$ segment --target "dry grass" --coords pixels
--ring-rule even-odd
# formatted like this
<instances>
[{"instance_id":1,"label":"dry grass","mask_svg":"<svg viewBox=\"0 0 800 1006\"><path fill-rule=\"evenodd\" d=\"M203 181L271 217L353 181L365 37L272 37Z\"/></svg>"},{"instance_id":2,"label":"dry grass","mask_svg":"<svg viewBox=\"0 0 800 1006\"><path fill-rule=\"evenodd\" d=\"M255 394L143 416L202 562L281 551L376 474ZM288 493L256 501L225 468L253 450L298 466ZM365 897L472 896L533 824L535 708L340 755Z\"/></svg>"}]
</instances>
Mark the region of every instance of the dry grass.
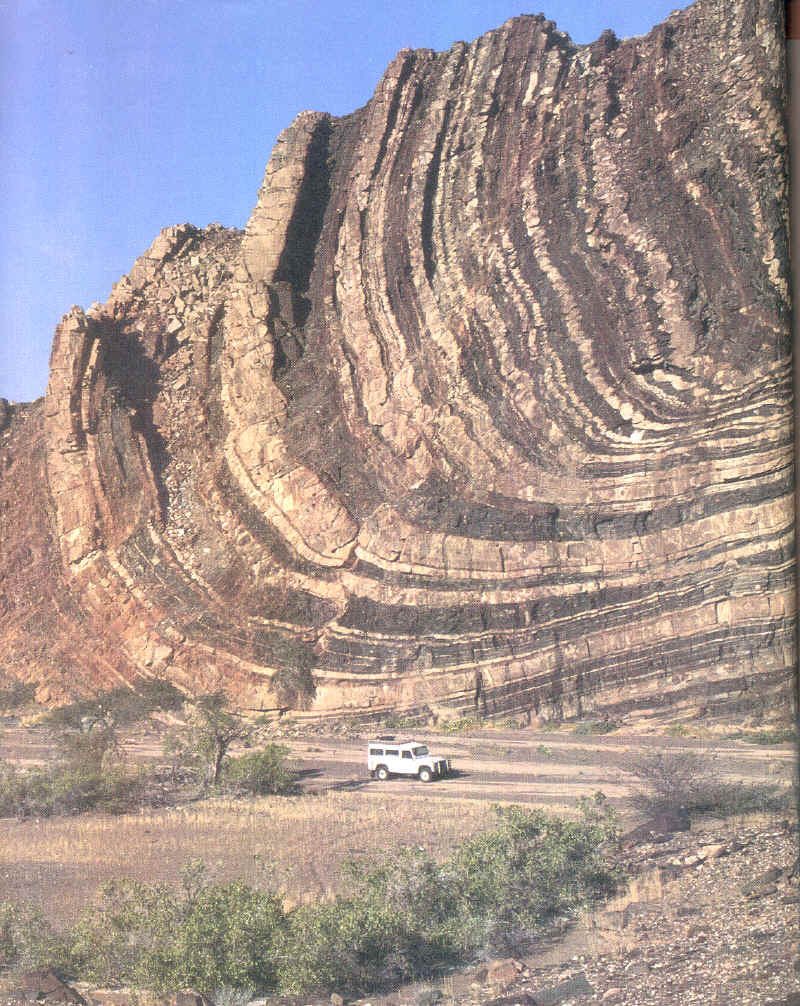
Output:
<instances>
[{"instance_id":1,"label":"dry grass","mask_svg":"<svg viewBox=\"0 0 800 1006\"><path fill-rule=\"evenodd\" d=\"M12 898L39 905L55 925L71 922L102 882L121 875L149 882L178 883L182 864L193 858L203 858L217 881L240 879L251 885L281 889L290 903L327 897L342 889L341 864L351 856L404 844L418 846L435 855L442 855L463 839L493 825L491 809L481 802L425 795L400 801L385 795L351 792L292 797L270 797L243 802L212 798L187 808L152 811L118 817L98 815L30 821L0 820L0 900Z\"/></svg>"}]
</instances>

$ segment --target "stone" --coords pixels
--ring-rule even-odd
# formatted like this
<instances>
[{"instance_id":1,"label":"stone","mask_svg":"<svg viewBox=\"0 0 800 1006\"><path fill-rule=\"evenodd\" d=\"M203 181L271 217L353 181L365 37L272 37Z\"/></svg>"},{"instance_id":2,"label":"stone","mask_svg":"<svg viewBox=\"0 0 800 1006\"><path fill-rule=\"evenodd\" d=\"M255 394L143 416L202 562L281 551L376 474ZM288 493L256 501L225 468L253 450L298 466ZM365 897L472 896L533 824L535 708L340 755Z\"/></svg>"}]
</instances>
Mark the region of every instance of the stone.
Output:
<instances>
[{"instance_id":1,"label":"stone","mask_svg":"<svg viewBox=\"0 0 800 1006\"><path fill-rule=\"evenodd\" d=\"M37 970L24 973L19 980L19 998L30 1002L78 1004L76 1006L85 1006L86 1000L73 988L65 983L50 970Z\"/></svg>"},{"instance_id":2,"label":"stone","mask_svg":"<svg viewBox=\"0 0 800 1006\"><path fill-rule=\"evenodd\" d=\"M443 995L441 991L437 989L432 989L421 992L417 998L417 1006L435 1006L442 1001Z\"/></svg>"},{"instance_id":3,"label":"stone","mask_svg":"<svg viewBox=\"0 0 800 1006\"><path fill-rule=\"evenodd\" d=\"M753 899L758 899L775 894L779 891L776 885L767 883L769 884L760 884L753 886L748 886L745 891L748 898Z\"/></svg>"},{"instance_id":4,"label":"stone","mask_svg":"<svg viewBox=\"0 0 800 1006\"><path fill-rule=\"evenodd\" d=\"M486 980L490 985L497 986L506 986L518 980L524 967L517 961L513 959L505 959L491 962L488 967Z\"/></svg>"},{"instance_id":5,"label":"stone","mask_svg":"<svg viewBox=\"0 0 800 1006\"><path fill-rule=\"evenodd\" d=\"M701 861L716 859L729 854L729 850L726 844L722 843L715 843L700 847L697 851L697 855Z\"/></svg>"},{"instance_id":6,"label":"stone","mask_svg":"<svg viewBox=\"0 0 800 1006\"><path fill-rule=\"evenodd\" d=\"M201 994L191 990L186 990L175 993L169 1000L169 1006L214 1006L213 1000L206 997Z\"/></svg>"},{"instance_id":7,"label":"stone","mask_svg":"<svg viewBox=\"0 0 800 1006\"><path fill-rule=\"evenodd\" d=\"M140 990L126 989L91 989L87 994L90 1004L97 1006L163 1006L163 1001L159 1000L153 995L148 996Z\"/></svg>"},{"instance_id":8,"label":"stone","mask_svg":"<svg viewBox=\"0 0 800 1006\"><path fill-rule=\"evenodd\" d=\"M584 975L578 975L555 986L540 989L535 991L534 996L536 1000L537 1006L554 1006L567 1000L578 997L595 995L595 989L586 979Z\"/></svg>"},{"instance_id":9,"label":"stone","mask_svg":"<svg viewBox=\"0 0 800 1006\"><path fill-rule=\"evenodd\" d=\"M624 910L609 910L597 914L595 917L595 924L597 928L615 931L622 931L628 924L628 916Z\"/></svg>"},{"instance_id":10,"label":"stone","mask_svg":"<svg viewBox=\"0 0 800 1006\"><path fill-rule=\"evenodd\" d=\"M622 842L627 846L631 846L647 842L662 841L676 832L682 832L690 830L691 824L689 816L685 812L677 813L664 813L653 816L623 836Z\"/></svg>"},{"instance_id":11,"label":"stone","mask_svg":"<svg viewBox=\"0 0 800 1006\"><path fill-rule=\"evenodd\" d=\"M481 1006L540 1006L540 1001L528 992L521 992L517 994L498 997L485 1001Z\"/></svg>"}]
</instances>

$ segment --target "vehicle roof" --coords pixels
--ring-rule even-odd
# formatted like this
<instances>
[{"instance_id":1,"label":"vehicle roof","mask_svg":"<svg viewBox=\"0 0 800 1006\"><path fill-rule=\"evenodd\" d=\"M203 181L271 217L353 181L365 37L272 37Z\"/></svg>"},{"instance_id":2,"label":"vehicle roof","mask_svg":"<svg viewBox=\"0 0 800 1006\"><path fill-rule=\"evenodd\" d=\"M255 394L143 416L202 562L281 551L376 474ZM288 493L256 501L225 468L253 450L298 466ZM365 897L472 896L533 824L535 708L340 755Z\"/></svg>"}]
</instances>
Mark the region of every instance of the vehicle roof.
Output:
<instances>
[{"instance_id":1,"label":"vehicle roof","mask_svg":"<svg viewBox=\"0 0 800 1006\"><path fill-rule=\"evenodd\" d=\"M389 745L394 747L415 746L423 746L421 742L414 740L396 740L392 738L383 737L368 740L368 744L373 745Z\"/></svg>"}]
</instances>

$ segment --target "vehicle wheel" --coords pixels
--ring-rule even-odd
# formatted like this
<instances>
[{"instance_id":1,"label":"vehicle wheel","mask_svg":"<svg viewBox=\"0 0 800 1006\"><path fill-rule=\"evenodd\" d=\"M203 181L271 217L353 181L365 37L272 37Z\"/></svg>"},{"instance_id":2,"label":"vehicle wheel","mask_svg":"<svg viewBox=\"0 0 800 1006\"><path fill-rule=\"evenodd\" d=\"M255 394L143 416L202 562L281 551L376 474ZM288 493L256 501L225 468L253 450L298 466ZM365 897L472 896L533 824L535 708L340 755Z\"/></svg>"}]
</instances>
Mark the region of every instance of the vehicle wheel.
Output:
<instances>
[{"instance_id":1,"label":"vehicle wheel","mask_svg":"<svg viewBox=\"0 0 800 1006\"><path fill-rule=\"evenodd\" d=\"M424 767L419 770L419 777L422 782L430 782L432 778L432 773L430 769L426 767Z\"/></svg>"},{"instance_id":2,"label":"vehicle wheel","mask_svg":"<svg viewBox=\"0 0 800 1006\"><path fill-rule=\"evenodd\" d=\"M382 765L377 767L375 775L376 774L378 779L384 781L389 779L390 774L388 770L385 766Z\"/></svg>"}]
</instances>

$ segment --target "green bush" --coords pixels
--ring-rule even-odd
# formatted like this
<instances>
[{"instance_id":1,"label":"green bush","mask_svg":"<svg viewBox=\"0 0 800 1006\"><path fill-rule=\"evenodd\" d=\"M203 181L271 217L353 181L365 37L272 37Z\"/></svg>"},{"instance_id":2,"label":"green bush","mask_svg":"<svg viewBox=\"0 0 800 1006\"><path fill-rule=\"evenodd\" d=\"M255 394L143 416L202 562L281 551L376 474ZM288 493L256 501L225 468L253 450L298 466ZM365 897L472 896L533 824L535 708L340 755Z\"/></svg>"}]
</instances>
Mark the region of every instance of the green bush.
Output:
<instances>
[{"instance_id":1,"label":"green bush","mask_svg":"<svg viewBox=\"0 0 800 1006\"><path fill-rule=\"evenodd\" d=\"M617 838L616 820L600 795L583 806L581 820L574 821L516 807L498 808L499 828L466 842L441 864L418 850L398 849L365 865L351 866L351 890L332 902L303 906L285 914L278 895L254 890L241 883L210 884L199 861L186 866L182 890L124 880L105 885L99 902L86 911L59 951L66 972L93 982L119 981L163 993L190 986L213 996L218 989L303 996L335 990L348 995L389 987L479 955L520 947L553 916L568 914L613 892L622 876L609 853ZM36 947L37 928L24 920L5 940L9 960L19 959L25 946Z\"/></svg>"},{"instance_id":2,"label":"green bush","mask_svg":"<svg viewBox=\"0 0 800 1006\"><path fill-rule=\"evenodd\" d=\"M57 938L40 911L8 901L0 902L0 969L29 970L63 964L64 952Z\"/></svg>"},{"instance_id":3,"label":"green bush","mask_svg":"<svg viewBox=\"0 0 800 1006\"><path fill-rule=\"evenodd\" d=\"M353 867L355 886L351 895L326 905L304 907L291 914L279 973L280 991L289 994L321 993L332 989L352 993L368 988L381 988L422 976L441 965L472 959L479 950L494 953L521 948L532 934L555 915L568 914L615 891L623 874L608 858L608 849L617 839L616 819L601 796L585 804L581 821L573 821L517 807L496 808L501 827L467 842L441 865L418 851L401 850L368 867Z\"/></svg>"},{"instance_id":4,"label":"green bush","mask_svg":"<svg viewBox=\"0 0 800 1006\"><path fill-rule=\"evenodd\" d=\"M797 733L795 727L785 727L781 728L764 729L753 732L739 732L736 736L740 739L752 743L760 745L771 745L785 743L795 743L797 739Z\"/></svg>"},{"instance_id":5,"label":"green bush","mask_svg":"<svg viewBox=\"0 0 800 1006\"><path fill-rule=\"evenodd\" d=\"M437 725L437 729L446 734L454 734L472 731L482 729L483 725L477 718L470 716L440 721Z\"/></svg>"},{"instance_id":6,"label":"green bush","mask_svg":"<svg viewBox=\"0 0 800 1006\"><path fill-rule=\"evenodd\" d=\"M491 929L486 935L493 950L512 950L526 941L528 935L555 916L568 914L613 892L622 878L622 872L607 856L618 835L616 816L600 793L593 800L582 803L582 819L577 821L547 814L539 810L528 811L516 806L495 808L501 822L498 829L471 839L457 850L452 863L463 898L480 917L490 920Z\"/></svg>"},{"instance_id":7,"label":"green bush","mask_svg":"<svg viewBox=\"0 0 800 1006\"><path fill-rule=\"evenodd\" d=\"M479 948L485 928L483 921L474 919L465 904L451 871L417 851L401 850L368 868L355 871L355 889L352 895L328 904L305 906L292 913L283 948L278 975L281 993L296 995L337 991L354 994L366 988L386 988L420 976L439 964L467 959Z\"/></svg>"},{"instance_id":8,"label":"green bush","mask_svg":"<svg viewBox=\"0 0 800 1006\"><path fill-rule=\"evenodd\" d=\"M3 764L0 768L0 816L20 818L78 814L90 810L98 810L109 813L123 813L139 803L144 793L147 777L144 770L132 771L119 767L96 770L66 766L22 770Z\"/></svg>"},{"instance_id":9,"label":"green bush","mask_svg":"<svg viewBox=\"0 0 800 1006\"><path fill-rule=\"evenodd\" d=\"M68 769L78 774L98 773L119 759L120 751L115 726L108 724L99 724L86 731L65 731L58 736L56 741L61 760Z\"/></svg>"},{"instance_id":10,"label":"green bush","mask_svg":"<svg viewBox=\"0 0 800 1006\"><path fill-rule=\"evenodd\" d=\"M117 980L163 992L191 986L210 996L220 987L266 990L276 987L275 950L286 920L278 896L257 891L239 882L221 885L207 882L202 864L193 861L184 871L184 884L181 893L164 886L118 881L103 886L100 904L87 911L71 934L70 951L74 970L87 980L103 982Z\"/></svg>"},{"instance_id":11,"label":"green bush","mask_svg":"<svg viewBox=\"0 0 800 1006\"><path fill-rule=\"evenodd\" d=\"M222 773L222 786L226 791L239 795L261 795L284 794L291 792L295 787L295 775L286 767L285 760L289 752L287 748L274 744L270 744L262 750L236 758L230 758L224 763Z\"/></svg>"},{"instance_id":12,"label":"green bush","mask_svg":"<svg viewBox=\"0 0 800 1006\"><path fill-rule=\"evenodd\" d=\"M620 723L616 721L607 719L602 720L582 721L575 725L573 732L579 735L601 735L609 733L619 729Z\"/></svg>"},{"instance_id":13,"label":"green bush","mask_svg":"<svg viewBox=\"0 0 800 1006\"><path fill-rule=\"evenodd\" d=\"M17 709L34 701L36 686L31 684L26 684L20 681L13 681L6 687L0 688L0 709L7 711Z\"/></svg>"}]
</instances>

